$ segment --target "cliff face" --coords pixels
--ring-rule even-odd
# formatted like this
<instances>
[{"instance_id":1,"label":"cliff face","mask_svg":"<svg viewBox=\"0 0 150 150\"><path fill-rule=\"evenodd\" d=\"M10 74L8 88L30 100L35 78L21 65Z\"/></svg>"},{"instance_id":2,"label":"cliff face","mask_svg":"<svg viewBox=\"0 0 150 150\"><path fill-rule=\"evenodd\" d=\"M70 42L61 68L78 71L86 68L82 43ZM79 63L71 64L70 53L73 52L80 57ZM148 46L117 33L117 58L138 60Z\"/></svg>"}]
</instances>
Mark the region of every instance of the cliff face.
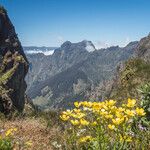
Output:
<instances>
[{"instance_id":1,"label":"cliff face","mask_svg":"<svg viewBox=\"0 0 150 150\"><path fill-rule=\"evenodd\" d=\"M13 109L17 109L18 111L22 111L24 107L25 100L24 98L26 87L26 83L24 79L28 71L28 62L18 38L13 25L12 24L9 18L5 9L1 7L0 8L0 111L6 114L10 113Z\"/></svg>"},{"instance_id":2,"label":"cliff face","mask_svg":"<svg viewBox=\"0 0 150 150\"><path fill-rule=\"evenodd\" d=\"M150 61L150 33L148 36L141 39L137 47L136 52L136 56L145 60L146 61Z\"/></svg>"}]
</instances>

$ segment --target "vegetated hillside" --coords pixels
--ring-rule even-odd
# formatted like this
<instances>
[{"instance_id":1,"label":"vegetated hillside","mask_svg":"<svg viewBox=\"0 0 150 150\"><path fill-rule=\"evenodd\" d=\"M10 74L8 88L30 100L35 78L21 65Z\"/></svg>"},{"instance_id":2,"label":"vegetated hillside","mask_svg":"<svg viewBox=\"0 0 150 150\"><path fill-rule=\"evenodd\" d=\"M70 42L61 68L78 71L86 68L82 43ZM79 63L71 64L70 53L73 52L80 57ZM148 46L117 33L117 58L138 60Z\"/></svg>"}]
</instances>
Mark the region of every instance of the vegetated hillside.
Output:
<instances>
[{"instance_id":1,"label":"vegetated hillside","mask_svg":"<svg viewBox=\"0 0 150 150\"><path fill-rule=\"evenodd\" d=\"M119 100L127 98L125 97L130 97L134 98L139 99L141 98L138 91L143 85L150 83L150 39L150 35L140 40L136 49L135 50L135 57L131 59L130 59L123 64L118 67L118 72L115 77L111 80L107 82L105 82L94 89L93 92L91 92L89 97L92 98L94 97L92 96L101 97L102 94L104 98L115 98L120 99Z\"/></svg>"},{"instance_id":2,"label":"vegetated hillside","mask_svg":"<svg viewBox=\"0 0 150 150\"><path fill-rule=\"evenodd\" d=\"M28 70L28 62L24 53L21 45L18 38L13 25L12 24L7 14L6 10L2 7L0 5L0 111L6 113L4 114L8 114L14 108L20 111L22 111L23 110L25 101L24 96L26 88L26 83L24 79L26 74Z\"/></svg>"},{"instance_id":3,"label":"vegetated hillside","mask_svg":"<svg viewBox=\"0 0 150 150\"><path fill-rule=\"evenodd\" d=\"M42 108L58 108L70 105L76 100L82 100L85 98L87 91L89 91L94 87L105 80L111 79L116 71L117 66L122 62L133 56L134 50L136 47L138 42L132 42L124 48L121 48L117 46L111 47L106 49L96 50L92 42L88 41L84 41L77 43L72 43L67 40L60 48L55 50L54 54L50 56L45 56L42 54L32 55L28 56L28 58L32 67L28 75L27 80L29 87L27 91L28 95L32 98L35 105L39 105ZM32 84L29 84L31 80ZM33 81L32 83L31 78Z\"/></svg>"}]
</instances>

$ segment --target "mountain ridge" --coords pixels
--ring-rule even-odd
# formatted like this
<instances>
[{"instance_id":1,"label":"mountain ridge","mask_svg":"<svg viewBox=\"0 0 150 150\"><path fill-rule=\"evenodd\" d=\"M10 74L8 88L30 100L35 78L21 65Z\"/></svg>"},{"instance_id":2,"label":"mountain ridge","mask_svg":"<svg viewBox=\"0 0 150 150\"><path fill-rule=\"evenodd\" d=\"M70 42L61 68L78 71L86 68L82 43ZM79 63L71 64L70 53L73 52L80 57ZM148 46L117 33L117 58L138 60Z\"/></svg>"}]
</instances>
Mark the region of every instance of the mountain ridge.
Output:
<instances>
[{"instance_id":1,"label":"mountain ridge","mask_svg":"<svg viewBox=\"0 0 150 150\"><path fill-rule=\"evenodd\" d=\"M58 101L65 105L65 99L69 96L71 100L75 95L81 99L83 99L87 90L90 90L92 86L96 86L99 82L110 79L114 75L116 67L118 64L132 56L134 52L133 49L137 46L137 42L131 43L124 48L120 48L119 46L110 47L106 49L97 50L91 41L85 40L77 43L72 43L69 41L65 42L60 48L56 49L52 55L48 56L38 55L38 58L35 62L36 56L32 57L27 55L30 62L34 62L33 65L33 71L29 72L28 77L33 75L35 81L28 88L27 92L31 97L34 101L36 103L36 99L38 99L37 101L41 101L39 99L44 99L49 102L46 102L52 104L46 104L52 107L61 107L58 102ZM87 44L93 47L93 51L86 50ZM34 71L36 68L36 66L42 66L42 67L37 69L39 76L36 71L36 78L34 75ZM37 65L40 62L39 59L43 59L42 64ZM28 83L31 83L29 78ZM53 106L57 103L58 106ZM46 94L43 94L43 90ZM69 101L72 102L72 100Z\"/></svg>"}]
</instances>

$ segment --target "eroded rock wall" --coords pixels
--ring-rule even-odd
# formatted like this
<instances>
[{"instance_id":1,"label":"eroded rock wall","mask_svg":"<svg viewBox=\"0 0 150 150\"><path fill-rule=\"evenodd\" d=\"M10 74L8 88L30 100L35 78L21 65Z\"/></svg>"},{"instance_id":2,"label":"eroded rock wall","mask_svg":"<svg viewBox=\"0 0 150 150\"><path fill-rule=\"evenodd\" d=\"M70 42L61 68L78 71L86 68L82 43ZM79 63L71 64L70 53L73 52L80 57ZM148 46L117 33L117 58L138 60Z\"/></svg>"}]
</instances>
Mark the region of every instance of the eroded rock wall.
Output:
<instances>
[{"instance_id":1,"label":"eroded rock wall","mask_svg":"<svg viewBox=\"0 0 150 150\"><path fill-rule=\"evenodd\" d=\"M15 29L10 20L5 9L2 7L0 7L0 111L6 114L9 114L12 110L17 109L18 111L22 111L24 107L25 101L25 94L26 86L25 77L28 71L28 62L26 57L24 53L20 42L15 31Z\"/></svg>"}]
</instances>

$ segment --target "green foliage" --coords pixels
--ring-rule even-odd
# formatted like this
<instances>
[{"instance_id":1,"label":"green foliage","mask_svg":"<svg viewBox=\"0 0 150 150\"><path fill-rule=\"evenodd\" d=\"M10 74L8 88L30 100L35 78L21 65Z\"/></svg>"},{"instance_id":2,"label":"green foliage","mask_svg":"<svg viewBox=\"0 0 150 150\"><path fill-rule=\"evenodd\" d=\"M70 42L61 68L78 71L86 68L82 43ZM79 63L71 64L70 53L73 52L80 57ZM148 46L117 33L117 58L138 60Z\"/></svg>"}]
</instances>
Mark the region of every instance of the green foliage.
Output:
<instances>
[{"instance_id":1,"label":"green foliage","mask_svg":"<svg viewBox=\"0 0 150 150\"><path fill-rule=\"evenodd\" d=\"M145 118L145 113L143 108L139 108L138 104L137 104L135 99L128 99L127 103L123 103L120 105L117 104L117 101L113 100L107 100L103 102L89 102L85 101L81 102L75 102L75 108L70 110L63 111L60 117L63 121L65 125L64 135L63 138L66 142L65 148L69 150L126 150L134 149L141 150L148 150L149 146L150 126L144 127L141 124L141 119Z\"/></svg>"},{"instance_id":2,"label":"green foliage","mask_svg":"<svg viewBox=\"0 0 150 150\"><path fill-rule=\"evenodd\" d=\"M142 85L147 83L150 82L150 63L143 60L142 59L134 58L135 59L131 59L126 62L124 68L120 73L119 75L119 79L116 84L116 86L113 90L111 94L112 99L113 98L118 97L116 98L121 99L127 97L132 97L138 99L140 99L140 95L138 91L137 92L137 88L140 88Z\"/></svg>"},{"instance_id":3,"label":"green foliage","mask_svg":"<svg viewBox=\"0 0 150 150\"><path fill-rule=\"evenodd\" d=\"M15 65L14 67L5 73L0 77L0 84L4 84L11 78L15 71L17 66Z\"/></svg>"},{"instance_id":4,"label":"green foliage","mask_svg":"<svg viewBox=\"0 0 150 150\"><path fill-rule=\"evenodd\" d=\"M150 122L150 83L143 85L139 90L142 95L141 105L142 107L145 111L147 115L147 118Z\"/></svg>"},{"instance_id":5,"label":"green foliage","mask_svg":"<svg viewBox=\"0 0 150 150\"><path fill-rule=\"evenodd\" d=\"M0 139L0 150L12 150L13 149L11 141L9 138L4 138L6 139Z\"/></svg>"}]
</instances>

